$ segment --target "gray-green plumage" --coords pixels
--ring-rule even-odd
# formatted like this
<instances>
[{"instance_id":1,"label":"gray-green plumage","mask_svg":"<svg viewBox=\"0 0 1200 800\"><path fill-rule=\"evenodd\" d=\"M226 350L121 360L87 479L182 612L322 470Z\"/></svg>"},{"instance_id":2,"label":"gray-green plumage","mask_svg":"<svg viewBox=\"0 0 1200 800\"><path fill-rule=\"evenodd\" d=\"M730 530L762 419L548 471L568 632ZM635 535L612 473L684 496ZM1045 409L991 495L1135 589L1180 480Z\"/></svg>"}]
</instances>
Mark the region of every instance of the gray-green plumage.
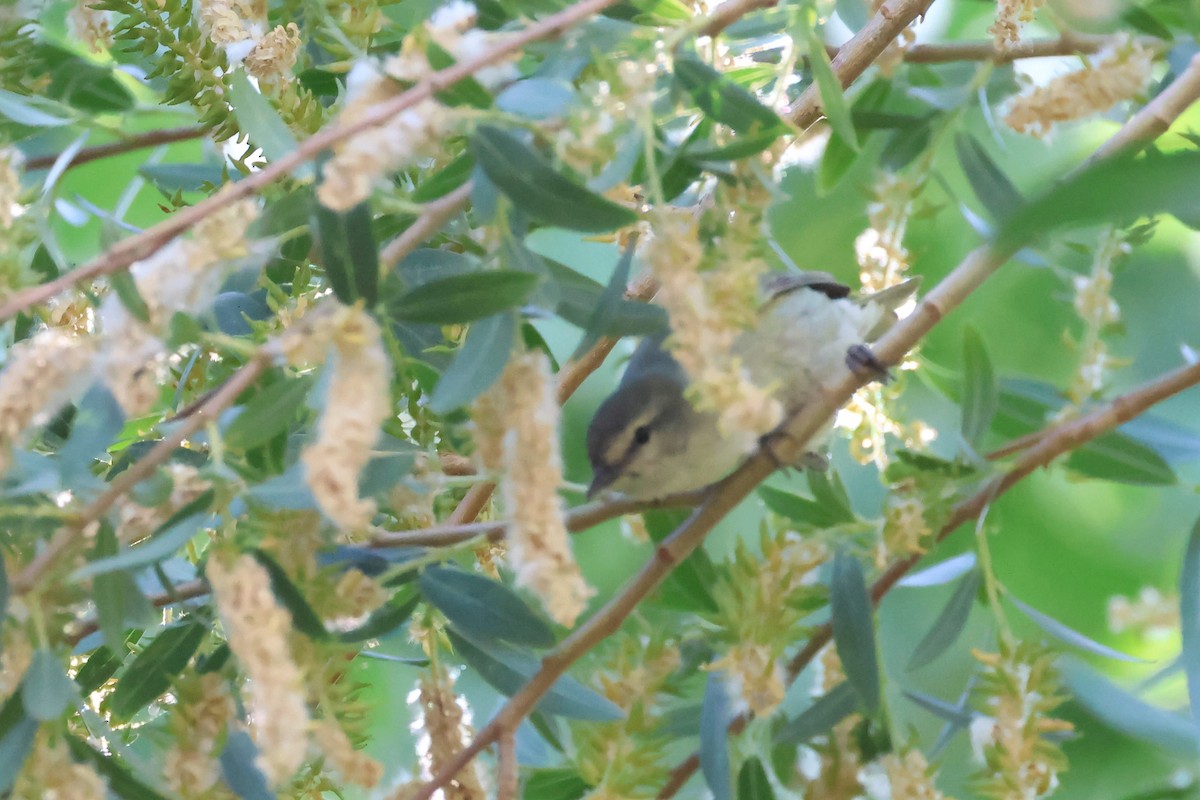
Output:
<instances>
[{"instance_id":1,"label":"gray-green plumage","mask_svg":"<svg viewBox=\"0 0 1200 800\"><path fill-rule=\"evenodd\" d=\"M645 338L636 350L617 389L600 405L588 429L587 444L594 475L589 497L606 488L636 498L654 498L703 487L725 476L749 453L747 440L722 435L715 412L698 412L683 395L689 381L683 369L662 346L666 334ZM757 386L774 386L774 394L789 415L796 412L819 390L820 384L841 369L850 347L878 338L895 319L894 311L914 293L920 281L915 278L873 295L851 299L849 289L824 272L772 275L762 281L764 298L756 326L738 336L733 349Z\"/></svg>"}]
</instances>

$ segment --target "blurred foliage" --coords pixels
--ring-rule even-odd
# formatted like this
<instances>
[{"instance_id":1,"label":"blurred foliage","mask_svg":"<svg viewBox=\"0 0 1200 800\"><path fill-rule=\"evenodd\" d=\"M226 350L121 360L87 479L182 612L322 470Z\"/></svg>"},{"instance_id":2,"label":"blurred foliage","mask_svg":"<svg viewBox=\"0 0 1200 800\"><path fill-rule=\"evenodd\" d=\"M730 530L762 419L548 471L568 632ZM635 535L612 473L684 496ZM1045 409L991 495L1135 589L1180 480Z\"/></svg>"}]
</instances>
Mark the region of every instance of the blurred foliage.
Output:
<instances>
[{"instance_id":1,"label":"blurred foliage","mask_svg":"<svg viewBox=\"0 0 1200 800\"><path fill-rule=\"evenodd\" d=\"M1198 108L1190 108L1143 152L1085 167L1090 153L1182 75L1196 85L1200 3L1189 0L934 1L915 33L920 46L974 42L966 57L905 60L908 31L843 94L825 46L845 43L876 11L870 0L816 0L750 9L716 37L697 37L707 6L677 0L629 0L494 63L261 188L259 200L134 265L22 308L0 327L7 356L0 378L0 554L0 791L38 798L72 784L78 797L381 797L436 770L542 667L546 652L570 633L524 584L513 553L478 537L446 547L381 545L387 534L444 524L479 477L440 467L484 447L467 407L489 397L515 352L542 351L561 373L604 337L626 337L562 410L565 503L582 502L587 423L640 336L664 330L666 314L621 292L646 271L636 244L655 208L691 209L709 270L757 259L773 270L818 269L874 290L918 274L928 292L982 242L1015 251L1009 262L933 329L888 385L864 388L839 418L827 472L779 472L731 513L644 603L549 689L514 735L523 798L654 797L693 751L701 763L679 797L918 797L927 775L951 797L1200 797L1194 693L1200 690L1200 439L1194 390L1171 398L1029 476L940 543L951 509L1013 461L990 451L1088 411L1196 356L1200 280ZM473 7L416 0L105 0L91 7L21 0L0 6L0 289L8 301L292 154L311 136L360 119L434 70L473 58L567 3L482 0ZM571 540L593 596L581 620L613 598L688 514L657 509L597 525ZM359 442L369 449L345 483L371 507L369 528L331 514L307 454L317 441ZM1036 139L1004 123L1015 105L1070 73L1082 75L1050 105L1054 115L1108 90L1117 95ZM997 19L1026 9L1019 40L1068 43L1050 58L990 59ZM388 398L336 389L377 327ZM913 554L922 561L873 612L867 590L889 564ZM199 413L200 423L132 486L121 477ZM786 664L827 621L834 643L793 676ZM801 133L787 118L815 94L828 119ZM20 361L49 331L63 334L62 358ZM214 396L232 375L263 367L243 392ZM126 393L150 378L150 403L132 411ZM497 787L496 755L479 756L484 786ZM520 509L488 500L482 519L507 518ZM737 736L726 726L748 707L759 715ZM445 796L482 796L465 776ZM427 229L423 212L461 199ZM219 588L258 575L260 592ZM328 318L341 320L340 338L317 335ZM421 242L394 255L415 224Z\"/></svg>"}]
</instances>

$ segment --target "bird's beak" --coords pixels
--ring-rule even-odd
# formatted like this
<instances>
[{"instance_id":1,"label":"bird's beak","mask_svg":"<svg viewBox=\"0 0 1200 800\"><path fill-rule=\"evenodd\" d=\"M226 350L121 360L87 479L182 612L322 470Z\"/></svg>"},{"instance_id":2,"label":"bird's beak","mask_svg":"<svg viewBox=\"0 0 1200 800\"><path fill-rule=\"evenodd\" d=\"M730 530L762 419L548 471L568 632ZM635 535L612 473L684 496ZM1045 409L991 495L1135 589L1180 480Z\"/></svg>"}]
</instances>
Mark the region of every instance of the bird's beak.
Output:
<instances>
[{"instance_id":1,"label":"bird's beak","mask_svg":"<svg viewBox=\"0 0 1200 800\"><path fill-rule=\"evenodd\" d=\"M586 499L589 501L593 500L598 494L609 486L614 481L617 476L616 471L610 468L600 467L594 468L594 477L587 490Z\"/></svg>"}]
</instances>

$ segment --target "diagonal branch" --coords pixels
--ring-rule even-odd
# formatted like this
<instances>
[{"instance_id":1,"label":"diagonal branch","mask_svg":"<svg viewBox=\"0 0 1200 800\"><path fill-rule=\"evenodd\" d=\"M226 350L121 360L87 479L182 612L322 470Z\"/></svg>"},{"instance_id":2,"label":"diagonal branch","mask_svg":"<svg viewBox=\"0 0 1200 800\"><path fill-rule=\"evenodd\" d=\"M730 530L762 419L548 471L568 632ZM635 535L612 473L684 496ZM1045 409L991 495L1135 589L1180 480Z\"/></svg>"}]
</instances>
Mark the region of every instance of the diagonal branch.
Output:
<instances>
[{"instance_id":1,"label":"diagonal branch","mask_svg":"<svg viewBox=\"0 0 1200 800\"><path fill-rule=\"evenodd\" d=\"M1066 424L1027 436L989 456L1000 457L1020 449L1030 448L1010 471L995 479L977 494L955 508L948 522L935 538L939 543L964 522L979 515L991 500L1034 470L1049 463L1058 456L1136 416L1152 405L1200 381L1200 365L1192 365L1176 371L1113 401L1109 405ZM1143 148L1170 127L1171 123L1200 97L1200 56L1195 56L1185 71L1150 103L1136 114L1092 155L1088 163ZM827 624L818 629L788 664L788 682L792 682L830 640L832 628ZM918 555L894 562L872 585L871 596L876 604L921 559ZM693 754L673 769L658 798L673 797L699 766L699 755ZM740 732L750 719L747 715L740 715L731 722L729 729L732 733ZM953 278L971 258L981 258L977 249L951 274Z\"/></svg>"},{"instance_id":2,"label":"diagonal branch","mask_svg":"<svg viewBox=\"0 0 1200 800\"><path fill-rule=\"evenodd\" d=\"M159 145L191 140L204 137L210 131L206 127L194 126L150 131L133 135L116 142L81 149L72 157L67 166L73 168L89 162ZM25 164L25 169L30 171L50 168L56 163L59 153L31 158Z\"/></svg>"},{"instance_id":3,"label":"diagonal branch","mask_svg":"<svg viewBox=\"0 0 1200 800\"><path fill-rule=\"evenodd\" d=\"M125 269L134 262L147 257L206 217L240 199L254 195L277 179L290 173L322 152L358 133L381 124L402 111L440 92L489 65L517 52L530 43L552 37L612 5L619 0L580 0L574 4L513 34L477 56L433 73L408 90L375 106L354 121L322 129L301 143L295 150L239 181L227 184L216 193L195 205L179 211L163 222L120 242L92 261L51 281L15 293L0 306L0 323L76 284Z\"/></svg>"},{"instance_id":4,"label":"diagonal branch","mask_svg":"<svg viewBox=\"0 0 1200 800\"><path fill-rule=\"evenodd\" d=\"M845 44L840 47L832 61L832 67L843 88L850 86L912 22L925 13L934 0L887 0L861 30ZM819 88L814 80L803 92L788 112L789 119L801 129L807 129L822 116L822 108Z\"/></svg>"}]
</instances>

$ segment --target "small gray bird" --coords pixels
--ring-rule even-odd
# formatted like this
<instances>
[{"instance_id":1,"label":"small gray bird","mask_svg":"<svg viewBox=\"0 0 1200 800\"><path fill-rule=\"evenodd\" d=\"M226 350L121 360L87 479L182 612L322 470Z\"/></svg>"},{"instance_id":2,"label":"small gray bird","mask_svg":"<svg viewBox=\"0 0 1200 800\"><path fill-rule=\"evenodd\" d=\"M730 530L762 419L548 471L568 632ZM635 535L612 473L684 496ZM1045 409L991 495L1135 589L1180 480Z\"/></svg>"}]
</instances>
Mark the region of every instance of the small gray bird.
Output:
<instances>
[{"instance_id":1,"label":"small gray bird","mask_svg":"<svg viewBox=\"0 0 1200 800\"><path fill-rule=\"evenodd\" d=\"M616 390L599 406L587 432L587 449L593 472L588 499L605 489L636 499L653 499L706 486L729 474L748 454L744 442L721 434L717 413L696 411L684 394L689 378L662 344L667 334L646 337L636 349ZM871 295L851 298L849 289L824 272L806 272L771 276L763 281L764 303L760 306L758 323L738 336L733 348L757 386L775 386L774 395L782 404L786 415L794 414L814 396L822 383L844 367L850 349L879 337L896 319L895 310L917 290L919 277Z\"/></svg>"}]
</instances>

